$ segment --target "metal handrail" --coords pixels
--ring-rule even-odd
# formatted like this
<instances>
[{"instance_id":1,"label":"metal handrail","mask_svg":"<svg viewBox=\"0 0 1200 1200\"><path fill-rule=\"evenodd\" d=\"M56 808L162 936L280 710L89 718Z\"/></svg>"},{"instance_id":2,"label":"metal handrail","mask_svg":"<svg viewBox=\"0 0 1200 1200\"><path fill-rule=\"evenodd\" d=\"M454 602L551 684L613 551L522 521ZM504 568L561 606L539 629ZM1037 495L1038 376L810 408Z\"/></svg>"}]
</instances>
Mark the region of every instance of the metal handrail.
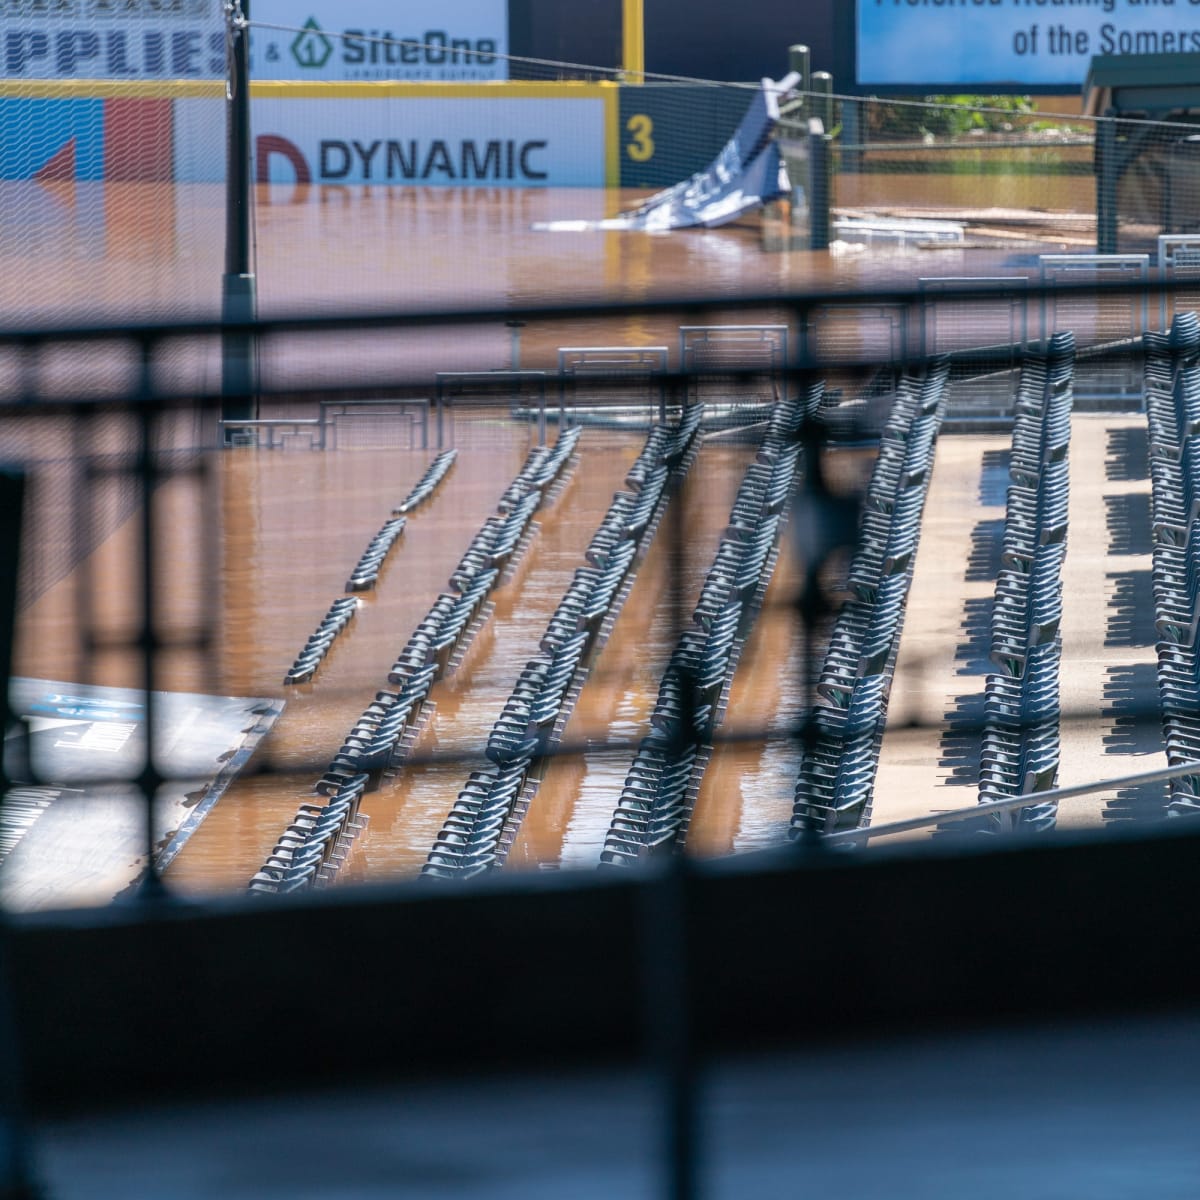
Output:
<instances>
[{"instance_id":1,"label":"metal handrail","mask_svg":"<svg viewBox=\"0 0 1200 1200\"><path fill-rule=\"evenodd\" d=\"M821 839L822 843L859 844L877 837L888 836L997 813L1008 812L1038 804L1076 798L1152 782L1162 782L1191 775L1200 775L1200 760L1146 772L1140 772L1099 781L1034 792L935 814L833 833Z\"/></svg>"}]
</instances>

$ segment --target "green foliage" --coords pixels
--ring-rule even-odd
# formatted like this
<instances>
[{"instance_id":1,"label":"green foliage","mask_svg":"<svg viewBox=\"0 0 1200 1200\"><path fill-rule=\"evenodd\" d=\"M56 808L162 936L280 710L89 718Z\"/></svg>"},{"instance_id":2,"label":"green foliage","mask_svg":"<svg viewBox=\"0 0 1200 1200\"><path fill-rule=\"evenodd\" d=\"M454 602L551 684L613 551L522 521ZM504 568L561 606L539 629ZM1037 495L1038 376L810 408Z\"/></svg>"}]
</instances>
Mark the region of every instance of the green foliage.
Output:
<instances>
[{"instance_id":1,"label":"green foliage","mask_svg":"<svg viewBox=\"0 0 1200 1200\"><path fill-rule=\"evenodd\" d=\"M867 127L872 138L956 138L977 130L984 132L1009 132L1013 127L1013 118L1035 112L1030 96L943 95L926 97L922 104L873 102L866 106Z\"/></svg>"}]
</instances>

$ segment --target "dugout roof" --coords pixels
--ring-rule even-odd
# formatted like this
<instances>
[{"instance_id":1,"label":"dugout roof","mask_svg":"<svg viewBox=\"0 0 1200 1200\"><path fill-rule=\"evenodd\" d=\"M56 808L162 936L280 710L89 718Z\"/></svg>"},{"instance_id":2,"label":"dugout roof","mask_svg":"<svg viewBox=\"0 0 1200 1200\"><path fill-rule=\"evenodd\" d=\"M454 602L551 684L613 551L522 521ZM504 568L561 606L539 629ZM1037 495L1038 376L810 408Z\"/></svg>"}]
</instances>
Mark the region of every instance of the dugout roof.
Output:
<instances>
[{"instance_id":1,"label":"dugout roof","mask_svg":"<svg viewBox=\"0 0 1200 1200\"><path fill-rule=\"evenodd\" d=\"M1083 114L1095 118L1107 114L1121 116L1141 115L1149 118L1164 119L1171 114L1200 113L1200 53L1159 53L1138 55L1101 55L1093 57L1083 88Z\"/></svg>"}]
</instances>

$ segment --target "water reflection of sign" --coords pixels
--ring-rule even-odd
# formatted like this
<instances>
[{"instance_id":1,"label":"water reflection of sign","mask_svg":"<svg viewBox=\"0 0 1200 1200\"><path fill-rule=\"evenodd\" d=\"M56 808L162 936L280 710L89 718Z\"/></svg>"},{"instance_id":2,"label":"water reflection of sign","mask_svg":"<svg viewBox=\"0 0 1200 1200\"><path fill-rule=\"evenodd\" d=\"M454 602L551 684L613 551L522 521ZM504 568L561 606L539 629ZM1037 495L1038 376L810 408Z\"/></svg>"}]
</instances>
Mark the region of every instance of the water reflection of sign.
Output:
<instances>
[{"instance_id":1,"label":"water reflection of sign","mask_svg":"<svg viewBox=\"0 0 1200 1200\"><path fill-rule=\"evenodd\" d=\"M252 73L255 79L368 81L385 80L463 82L507 79L507 0L443 0L436 6L391 0L311 0L301 8L292 0L253 0Z\"/></svg>"},{"instance_id":2,"label":"water reflection of sign","mask_svg":"<svg viewBox=\"0 0 1200 1200\"><path fill-rule=\"evenodd\" d=\"M1171 54L1200 52L1200 9L1195 0L1184 3L1146 4L1131 0L1079 0L1014 4L1007 0L973 0L968 4L922 4L858 0L855 22L856 56L855 77L858 87L909 88L926 92L963 89L988 91L1006 87L1035 91L1077 91L1083 84L1092 56L1100 54Z\"/></svg>"}]
</instances>

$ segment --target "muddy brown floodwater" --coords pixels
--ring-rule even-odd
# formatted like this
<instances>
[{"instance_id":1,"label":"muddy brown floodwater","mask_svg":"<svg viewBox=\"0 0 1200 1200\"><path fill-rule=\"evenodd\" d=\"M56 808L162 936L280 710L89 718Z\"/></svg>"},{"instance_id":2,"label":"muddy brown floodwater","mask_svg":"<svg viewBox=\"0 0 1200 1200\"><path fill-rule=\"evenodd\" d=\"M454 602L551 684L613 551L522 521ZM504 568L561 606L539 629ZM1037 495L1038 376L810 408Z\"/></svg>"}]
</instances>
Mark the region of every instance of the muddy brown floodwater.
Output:
<instances>
[{"instance_id":1,"label":"muddy brown floodwater","mask_svg":"<svg viewBox=\"0 0 1200 1200\"><path fill-rule=\"evenodd\" d=\"M210 453L205 476L175 479L156 493L162 628L183 636L207 625L213 636L209 648L171 650L161 661L158 687L286 699L286 708L245 773L225 794L170 867L168 881L184 891L241 889L257 868L365 705L521 462L536 435L533 426L492 413L454 425L461 457L432 502L412 516L380 579L310 685L284 689L283 673L343 585L358 555L428 463L433 450L360 448ZM731 228L667 235L533 233L536 219L604 216L634 198L572 190L260 189L255 213L260 305L263 314L390 307L435 309L670 297L706 304L705 323L748 319L728 304L743 295L780 296L751 319L789 322L788 294L841 281L995 273L1011 250L861 255L844 261L809 252L763 249L779 240L770 216ZM606 751L607 742L635 743L645 732L663 666L712 556L750 452L745 446L707 442L642 564L627 603L584 691L565 736L584 751L553 764L509 857L512 867L593 867L633 750ZM642 441L642 434L588 429L569 484L537 518L539 530L513 578L494 594L495 611L458 672L435 686L436 714L418 747L440 761L403 770L365 800L372 821L345 874L352 879L385 880L416 872L513 685ZM0 292L12 312L33 309L39 317L216 311L221 217L219 190L109 185L101 197L110 224L102 235L81 226L82 195L53 197L46 227L18 253L6 243ZM56 526L35 540L36 595L21 613L15 669L22 675L110 685L139 685L136 657L118 642L136 631L138 523L116 503L91 552L57 570L77 542ZM342 383L386 371L431 386L433 370L507 367L512 350L508 329L496 326L368 338L349 333L305 346L283 337L263 347L264 370L273 380L329 378ZM688 843L696 853L719 854L778 843L789 816L794 754L783 739L724 748L714 756L696 807ZM763 618L749 639L731 695L730 729L785 731L799 710L799 637L788 604L796 579L786 545ZM677 362L678 326L693 310L654 315L539 323L521 331L521 365L553 367L563 345L666 345ZM176 347L162 368L173 381L212 384L213 345ZM70 452L69 436L60 430L57 441L27 437L33 456L49 461ZM67 356L61 364L61 387L77 386L97 364ZM39 301L23 296L18 281L53 258ZM110 649L86 651L81 636L88 623L103 632Z\"/></svg>"}]
</instances>

